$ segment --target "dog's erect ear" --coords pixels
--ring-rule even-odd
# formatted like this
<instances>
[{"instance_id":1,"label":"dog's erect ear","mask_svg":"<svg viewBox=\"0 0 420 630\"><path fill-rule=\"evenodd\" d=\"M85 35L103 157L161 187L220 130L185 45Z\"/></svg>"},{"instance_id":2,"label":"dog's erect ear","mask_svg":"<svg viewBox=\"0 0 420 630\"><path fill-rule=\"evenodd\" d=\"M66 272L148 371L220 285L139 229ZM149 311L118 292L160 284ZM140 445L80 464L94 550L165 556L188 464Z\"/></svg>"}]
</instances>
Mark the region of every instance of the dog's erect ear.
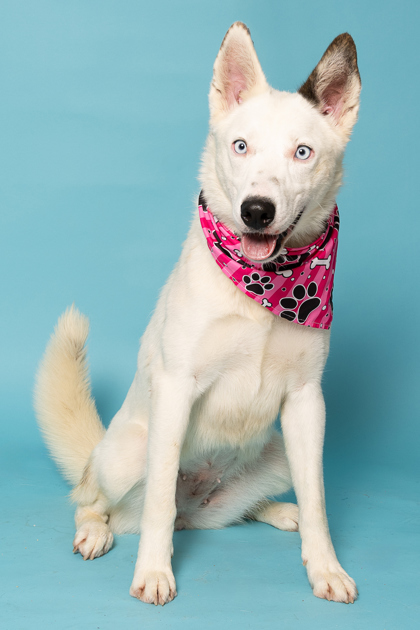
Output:
<instances>
[{"instance_id":1,"label":"dog's erect ear","mask_svg":"<svg viewBox=\"0 0 420 630\"><path fill-rule=\"evenodd\" d=\"M357 54L355 44L352 37L347 33L343 33L334 39L324 54L320 61L307 80L300 88L298 92L317 107L323 115L327 116L333 125L343 132L345 136L349 136L357 118L361 85L357 62Z\"/></svg>"},{"instance_id":2,"label":"dog's erect ear","mask_svg":"<svg viewBox=\"0 0 420 630\"><path fill-rule=\"evenodd\" d=\"M224 115L250 97L255 96L268 90L269 88L257 57L248 28L242 22L235 22L230 28L226 34L215 62L209 97L211 118L216 119Z\"/></svg>"}]
</instances>

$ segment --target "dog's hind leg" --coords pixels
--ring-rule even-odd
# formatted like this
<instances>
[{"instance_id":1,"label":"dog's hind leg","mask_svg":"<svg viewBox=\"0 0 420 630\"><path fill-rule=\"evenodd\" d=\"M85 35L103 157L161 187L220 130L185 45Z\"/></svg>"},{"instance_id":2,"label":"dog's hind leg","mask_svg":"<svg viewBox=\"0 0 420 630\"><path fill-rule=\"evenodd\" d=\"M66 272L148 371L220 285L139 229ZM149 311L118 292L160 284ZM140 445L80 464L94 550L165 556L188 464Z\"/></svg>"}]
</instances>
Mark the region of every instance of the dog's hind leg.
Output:
<instances>
[{"instance_id":1,"label":"dog's hind leg","mask_svg":"<svg viewBox=\"0 0 420 630\"><path fill-rule=\"evenodd\" d=\"M249 513L249 517L255 520L269 524L281 530L288 531L298 531L298 508L296 504L272 501L267 500L255 508L254 510Z\"/></svg>"},{"instance_id":2,"label":"dog's hind leg","mask_svg":"<svg viewBox=\"0 0 420 630\"><path fill-rule=\"evenodd\" d=\"M73 498L78 504L75 517L76 527L76 533L73 544L75 553L79 552L85 559L93 559L107 553L113 544L113 535L109 526L110 517L114 508L123 497L144 477L146 464L147 432L143 426L137 423L125 423L110 428L104 439L94 450L80 482L73 492ZM124 524L120 524L120 530L124 530Z\"/></svg>"},{"instance_id":3,"label":"dog's hind leg","mask_svg":"<svg viewBox=\"0 0 420 630\"><path fill-rule=\"evenodd\" d=\"M97 558L107 553L112 546L113 542L113 535L107 523L109 516L106 499L102 494L99 494L97 500L89 506L78 506L75 517L77 531L73 543L73 552L81 554L84 560Z\"/></svg>"},{"instance_id":4,"label":"dog's hind leg","mask_svg":"<svg viewBox=\"0 0 420 630\"><path fill-rule=\"evenodd\" d=\"M248 512L247 516L255 520L266 523L284 531L298 531L298 506L292 503L280 502L270 500L266 500L258 503L253 509ZM268 471L263 474L273 475L274 479L278 480L279 491L271 494L281 494L284 482L288 484L287 490L291 487L291 477L282 437L276 433L269 447L263 455L264 466Z\"/></svg>"}]
</instances>

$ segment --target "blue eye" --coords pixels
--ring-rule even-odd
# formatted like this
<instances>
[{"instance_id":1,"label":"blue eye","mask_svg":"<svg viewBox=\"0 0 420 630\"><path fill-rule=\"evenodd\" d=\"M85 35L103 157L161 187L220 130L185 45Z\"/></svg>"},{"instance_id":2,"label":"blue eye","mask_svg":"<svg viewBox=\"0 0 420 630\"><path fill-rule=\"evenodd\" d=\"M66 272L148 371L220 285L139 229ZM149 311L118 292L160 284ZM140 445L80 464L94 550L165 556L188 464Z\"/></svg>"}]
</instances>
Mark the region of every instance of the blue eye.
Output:
<instances>
[{"instance_id":1,"label":"blue eye","mask_svg":"<svg viewBox=\"0 0 420 630\"><path fill-rule=\"evenodd\" d=\"M247 145L245 141L243 140L237 140L233 143L234 149L234 151L239 154L246 154L247 152Z\"/></svg>"},{"instance_id":2,"label":"blue eye","mask_svg":"<svg viewBox=\"0 0 420 630\"><path fill-rule=\"evenodd\" d=\"M294 157L301 160L306 160L310 157L311 153L311 148L305 145L300 145L297 149Z\"/></svg>"}]
</instances>

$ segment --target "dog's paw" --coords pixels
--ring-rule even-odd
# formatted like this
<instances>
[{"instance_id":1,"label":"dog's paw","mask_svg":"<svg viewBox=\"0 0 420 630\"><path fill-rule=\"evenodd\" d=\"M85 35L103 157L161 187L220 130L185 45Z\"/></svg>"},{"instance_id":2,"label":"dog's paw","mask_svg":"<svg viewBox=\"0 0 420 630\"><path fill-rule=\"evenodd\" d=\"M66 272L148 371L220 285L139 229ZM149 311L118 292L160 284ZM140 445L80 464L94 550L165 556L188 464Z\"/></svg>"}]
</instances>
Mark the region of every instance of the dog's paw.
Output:
<instances>
[{"instance_id":1,"label":"dog's paw","mask_svg":"<svg viewBox=\"0 0 420 630\"><path fill-rule=\"evenodd\" d=\"M94 520L83 522L77 531L73 544L73 553L80 553L84 560L92 560L105 554L109 551L113 543L113 536L107 524L103 522Z\"/></svg>"},{"instance_id":2,"label":"dog's paw","mask_svg":"<svg viewBox=\"0 0 420 630\"><path fill-rule=\"evenodd\" d=\"M272 525L281 530L288 531L298 531L298 517L299 511L297 505L290 503L279 503L274 506L278 509L273 509L271 516L272 518Z\"/></svg>"},{"instance_id":3,"label":"dog's paw","mask_svg":"<svg viewBox=\"0 0 420 630\"><path fill-rule=\"evenodd\" d=\"M177 596L175 580L171 568L163 571L148 571L138 575L135 574L130 590L130 595L146 603L158 605L163 605L173 600Z\"/></svg>"},{"instance_id":4,"label":"dog's paw","mask_svg":"<svg viewBox=\"0 0 420 630\"><path fill-rule=\"evenodd\" d=\"M312 587L314 596L332 601L346 603L353 603L357 599L358 593L356 585L354 581L342 568L338 562L335 562L333 567L328 566L321 569L318 568L314 569L307 565L309 581Z\"/></svg>"},{"instance_id":5,"label":"dog's paw","mask_svg":"<svg viewBox=\"0 0 420 630\"><path fill-rule=\"evenodd\" d=\"M298 531L298 517L299 511L297 505L290 503L274 502L270 502L270 504L263 508L256 516L257 520L267 523L278 529L285 531Z\"/></svg>"}]
</instances>

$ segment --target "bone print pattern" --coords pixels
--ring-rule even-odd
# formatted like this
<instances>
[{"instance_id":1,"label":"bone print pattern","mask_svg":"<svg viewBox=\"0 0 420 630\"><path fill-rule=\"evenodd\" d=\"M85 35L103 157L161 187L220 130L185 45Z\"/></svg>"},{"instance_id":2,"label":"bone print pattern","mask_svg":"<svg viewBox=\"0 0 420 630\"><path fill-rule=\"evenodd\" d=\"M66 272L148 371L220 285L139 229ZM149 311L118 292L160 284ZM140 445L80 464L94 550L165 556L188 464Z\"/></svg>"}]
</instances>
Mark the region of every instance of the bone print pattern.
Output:
<instances>
[{"instance_id":1,"label":"bone print pattern","mask_svg":"<svg viewBox=\"0 0 420 630\"><path fill-rule=\"evenodd\" d=\"M324 266L326 270L328 270L330 266L331 260L331 255L330 255L326 258L320 258L316 257L312 260L310 264L310 268L313 270L316 266Z\"/></svg>"},{"instance_id":2,"label":"bone print pattern","mask_svg":"<svg viewBox=\"0 0 420 630\"><path fill-rule=\"evenodd\" d=\"M326 329L330 328L333 314L332 297L338 242L339 217L337 207L332 211L324 233L310 245L299 248L283 248L275 260L264 264L252 263L243 256L240 239L222 223L214 218L201 193L199 203L200 222L210 251L223 273L234 282L236 286L248 296L287 321L306 326Z\"/></svg>"}]
</instances>

